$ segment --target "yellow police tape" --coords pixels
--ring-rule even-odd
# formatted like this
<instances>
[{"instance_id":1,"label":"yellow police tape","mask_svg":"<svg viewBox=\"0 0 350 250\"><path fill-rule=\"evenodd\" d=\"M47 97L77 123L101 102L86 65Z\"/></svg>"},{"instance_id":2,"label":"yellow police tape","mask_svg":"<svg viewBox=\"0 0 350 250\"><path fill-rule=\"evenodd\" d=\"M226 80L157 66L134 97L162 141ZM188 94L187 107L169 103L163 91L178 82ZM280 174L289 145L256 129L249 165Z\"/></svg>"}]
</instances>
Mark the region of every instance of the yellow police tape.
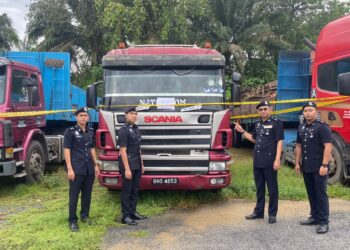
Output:
<instances>
[{"instance_id":1,"label":"yellow police tape","mask_svg":"<svg viewBox=\"0 0 350 250\"><path fill-rule=\"evenodd\" d=\"M299 111L302 109L302 106L297 106L299 107L295 107L282 110L273 111L272 114L276 115L281 114L289 113ZM318 107L322 107L332 105L338 103L339 103L350 100L350 98L349 97L344 99L331 101L323 102L318 102L317 105ZM232 116L229 118L234 119L242 119L259 117L261 115L257 114L249 114L247 115L242 115Z\"/></svg>"},{"instance_id":2,"label":"yellow police tape","mask_svg":"<svg viewBox=\"0 0 350 250\"><path fill-rule=\"evenodd\" d=\"M296 99L290 100L286 100L270 101L271 104L276 104L299 103L306 102L310 101L317 102L320 107L342 102L350 100L350 98L346 96L335 96L337 97L315 98ZM39 116L59 113L70 112L74 112L76 109L72 109L68 110L60 110L48 111L44 110L40 111L32 111L16 112L0 113L0 118L24 117L31 116ZM224 102L202 103L197 103L175 104L170 106L184 107L185 106L193 106L224 105L231 106L248 105L252 105L257 104L261 101L251 101L247 102ZM139 104L135 105L129 104L123 105L116 105L108 106L110 108L119 107L140 106L144 107L161 106L169 106L169 104ZM293 112L301 110L302 106L296 107L282 110L274 111L273 114L281 114ZM248 115L243 115L231 116L231 119L240 119L258 117L258 114L250 114ZM103 104L98 107L106 107ZM325 102L319 102L323 100Z\"/></svg>"},{"instance_id":3,"label":"yellow police tape","mask_svg":"<svg viewBox=\"0 0 350 250\"><path fill-rule=\"evenodd\" d=\"M111 105L107 106L105 105L101 105L98 107L105 108L111 108L124 107L137 106L148 107L169 106L183 107L188 106L195 106L202 105L200 106L219 105L237 106L242 105L252 105L260 103L262 101L248 101L244 102L219 102L197 103L191 103L169 104L125 104ZM279 104L298 103L311 101L315 102L327 100L335 100L347 98L347 96L336 96L334 97L317 98L313 98L295 99L288 100L268 101L272 104Z\"/></svg>"},{"instance_id":4,"label":"yellow police tape","mask_svg":"<svg viewBox=\"0 0 350 250\"><path fill-rule=\"evenodd\" d=\"M52 114L68 112L73 112L76 110L74 109L70 110L63 110L45 111L46 110L39 111L32 111L16 112L0 113L0 117L3 118L21 117L34 116L39 116Z\"/></svg>"}]
</instances>

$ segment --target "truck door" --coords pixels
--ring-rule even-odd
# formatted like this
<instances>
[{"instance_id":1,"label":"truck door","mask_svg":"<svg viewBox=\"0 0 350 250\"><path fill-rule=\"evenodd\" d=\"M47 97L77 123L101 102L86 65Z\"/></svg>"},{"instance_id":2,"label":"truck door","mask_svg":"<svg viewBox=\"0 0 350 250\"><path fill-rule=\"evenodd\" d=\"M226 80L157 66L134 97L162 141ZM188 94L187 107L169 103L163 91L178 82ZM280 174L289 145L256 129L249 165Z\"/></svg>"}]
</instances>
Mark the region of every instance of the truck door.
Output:
<instances>
[{"instance_id":1,"label":"truck door","mask_svg":"<svg viewBox=\"0 0 350 250\"><path fill-rule=\"evenodd\" d=\"M27 70L18 67L13 67L11 73L11 96L12 112L27 112L39 110L41 105L40 96L38 90L34 91L37 96L35 97L38 101L34 103L30 103L30 98L33 98L33 88L38 88L38 76L36 72L31 72ZM16 142L22 141L27 132L32 129L39 126L37 125L41 123L41 117L31 116L25 116L21 117L14 117L11 119L13 124L14 140Z\"/></svg>"}]
</instances>

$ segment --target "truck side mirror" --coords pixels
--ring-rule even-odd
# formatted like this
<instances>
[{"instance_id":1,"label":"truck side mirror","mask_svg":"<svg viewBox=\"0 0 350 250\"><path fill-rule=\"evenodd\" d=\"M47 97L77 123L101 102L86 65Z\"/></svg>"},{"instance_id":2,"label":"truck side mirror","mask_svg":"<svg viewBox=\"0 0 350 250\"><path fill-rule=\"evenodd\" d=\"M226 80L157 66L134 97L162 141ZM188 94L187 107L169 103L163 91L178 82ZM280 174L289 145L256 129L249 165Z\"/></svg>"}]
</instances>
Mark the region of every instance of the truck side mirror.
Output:
<instances>
[{"instance_id":1,"label":"truck side mirror","mask_svg":"<svg viewBox=\"0 0 350 250\"><path fill-rule=\"evenodd\" d=\"M97 106L97 86L103 83L102 81L98 81L100 82L96 82L88 86L87 88L86 105L87 107L95 109Z\"/></svg>"},{"instance_id":2,"label":"truck side mirror","mask_svg":"<svg viewBox=\"0 0 350 250\"><path fill-rule=\"evenodd\" d=\"M344 95L349 96L350 94L350 72L346 72L348 73L339 74L337 79L338 81L338 91L340 95Z\"/></svg>"},{"instance_id":3,"label":"truck side mirror","mask_svg":"<svg viewBox=\"0 0 350 250\"><path fill-rule=\"evenodd\" d=\"M39 104L40 98L39 94L39 90L37 86L29 86L28 89L28 101L30 106L38 106Z\"/></svg>"},{"instance_id":4,"label":"truck side mirror","mask_svg":"<svg viewBox=\"0 0 350 250\"><path fill-rule=\"evenodd\" d=\"M238 84L233 83L231 87L231 102L240 102L241 100L241 92L240 85ZM236 105L234 106L238 106L240 105Z\"/></svg>"},{"instance_id":5,"label":"truck side mirror","mask_svg":"<svg viewBox=\"0 0 350 250\"><path fill-rule=\"evenodd\" d=\"M232 76L233 83L238 84L240 83L241 79L241 75L239 73L235 72L234 73L233 71Z\"/></svg>"},{"instance_id":6,"label":"truck side mirror","mask_svg":"<svg viewBox=\"0 0 350 250\"><path fill-rule=\"evenodd\" d=\"M232 75L232 79L233 83L231 87L231 102L240 102L241 100L241 95L240 84L239 86L241 79L241 75L239 73L235 72L233 72Z\"/></svg>"},{"instance_id":7,"label":"truck side mirror","mask_svg":"<svg viewBox=\"0 0 350 250\"><path fill-rule=\"evenodd\" d=\"M97 100L96 87L93 83L93 85L89 85L87 88L87 89L86 106L90 108L95 108L97 105Z\"/></svg>"}]
</instances>

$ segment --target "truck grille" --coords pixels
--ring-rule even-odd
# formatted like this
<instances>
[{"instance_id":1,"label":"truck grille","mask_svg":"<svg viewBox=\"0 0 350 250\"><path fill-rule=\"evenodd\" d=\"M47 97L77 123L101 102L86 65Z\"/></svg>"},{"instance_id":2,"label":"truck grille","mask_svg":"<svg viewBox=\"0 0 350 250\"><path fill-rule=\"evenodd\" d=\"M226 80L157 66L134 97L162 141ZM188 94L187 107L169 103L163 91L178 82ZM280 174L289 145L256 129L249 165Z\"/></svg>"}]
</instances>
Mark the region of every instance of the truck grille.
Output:
<instances>
[{"instance_id":1,"label":"truck grille","mask_svg":"<svg viewBox=\"0 0 350 250\"><path fill-rule=\"evenodd\" d=\"M157 126L138 125L142 136L142 145L141 145L146 174L203 174L208 172L209 162L209 152L211 141L211 125L201 125ZM120 127L117 127L117 134Z\"/></svg>"}]
</instances>

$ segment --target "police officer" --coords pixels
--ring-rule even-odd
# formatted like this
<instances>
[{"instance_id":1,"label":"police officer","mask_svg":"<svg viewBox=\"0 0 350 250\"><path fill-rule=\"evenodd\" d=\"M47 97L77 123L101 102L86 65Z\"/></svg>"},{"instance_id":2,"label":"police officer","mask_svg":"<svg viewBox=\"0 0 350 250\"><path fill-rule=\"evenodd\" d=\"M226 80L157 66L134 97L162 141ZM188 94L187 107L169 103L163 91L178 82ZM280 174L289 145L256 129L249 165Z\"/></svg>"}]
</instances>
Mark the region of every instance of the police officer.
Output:
<instances>
[{"instance_id":1,"label":"police officer","mask_svg":"<svg viewBox=\"0 0 350 250\"><path fill-rule=\"evenodd\" d=\"M308 102L303 108L304 123L299 126L298 130L296 147L295 152L295 170L298 174L302 171L311 209L310 216L307 220L299 222L302 225L317 225L316 232L320 234L326 233L328 232L329 204L327 193L327 183L330 159L332 148L332 141L331 130L327 124L317 119L317 105L313 102ZM301 161L301 167L299 164Z\"/></svg>"},{"instance_id":2,"label":"police officer","mask_svg":"<svg viewBox=\"0 0 350 250\"><path fill-rule=\"evenodd\" d=\"M99 171L99 167L96 160L95 145L95 138L93 129L88 127L87 124L89 120L88 109L85 107L78 109L75 113L77 123L76 125L67 129L64 134L64 154L68 173L69 185L69 226L71 231L75 232L80 231L77 222L78 219L76 213L79 194L81 191L81 205L80 218L82 222L91 225L92 223L89 217L89 213L91 200L91 195L95 176Z\"/></svg>"},{"instance_id":3,"label":"police officer","mask_svg":"<svg viewBox=\"0 0 350 250\"><path fill-rule=\"evenodd\" d=\"M281 121L271 116L271 109L269 101L262 101L256 107L260 116L259 120L253 124L253 128L252 133L249 133L242 128L238 123L235 123L235 129L242 134L245 138L254 143L255 143L253 157L253 169L256 191L257 202L253 213L247 216L246 219L259 219L264 217L265 199L265 184L266 182L269 194L269 207L268 211L269 217L268 222L272 224L276 222L276 218L278 207L278 191L277 172L281 165L280 161L283 145L284 134L283 131L283 125Z\"/></svg>"},{"instance_id":4,"label":"police officer","mask_svg":"<svg viewBox=\"0 0 350 250\"><path fill-rule=\"evenodd\" d=\"M146 216L142 215L136 211L141 176L144 172L144 166L141 157L141 134L135 122L137 121L137 112L135 107L128 107L125 112L126 122L123 127L122 126L118 132L118 137L117 141L119 146L119 163L123 184L121 195L122 219L122 224L133 225L139 224L134 220L139 220L146 219Z\"/></svg>"}]
</instances>

